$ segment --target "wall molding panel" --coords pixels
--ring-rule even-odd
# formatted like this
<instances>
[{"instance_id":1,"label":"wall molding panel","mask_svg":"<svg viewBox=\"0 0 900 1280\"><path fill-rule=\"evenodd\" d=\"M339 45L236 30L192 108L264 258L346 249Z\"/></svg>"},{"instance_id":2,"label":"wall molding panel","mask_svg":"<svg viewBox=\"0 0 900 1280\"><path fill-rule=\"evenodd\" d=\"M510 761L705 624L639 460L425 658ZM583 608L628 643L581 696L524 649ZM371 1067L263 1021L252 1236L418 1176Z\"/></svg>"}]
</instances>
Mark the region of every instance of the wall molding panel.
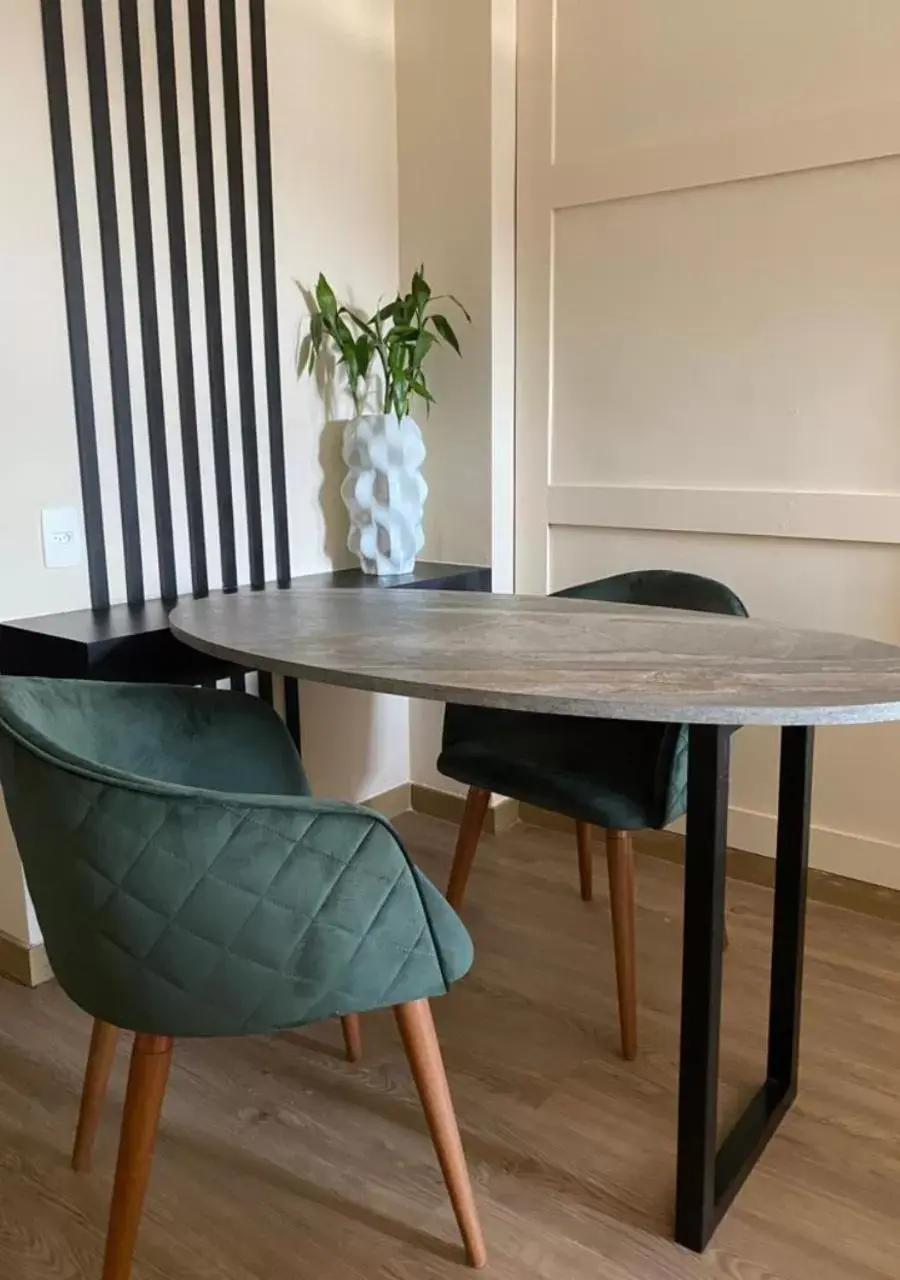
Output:
<instances>
[{"instance_id":1,"label":"wall molding panel","mask_svg":"<svg viewBox=\"0 0 900 1280\"><path fill-rule=\"evenodd\" d=\"M900 266L895 239L900 197L900 106L894 53L900 43L900 5L879 2L861 23L852 6L809 0L757 0L750 8L698 0L519 0L517 178L515 577L517 591L537 594L624 571L654 567L706 574L730 584L755 616L900 642L900 412ZM900 764L900 725L853 734L840 730L818 736L812 862L834 873L896 888L900 825L890 790ZM777 737L740 734L733 773L731 843L761 855L773 848Z\"/></svg>"},{"instance_id":2,"label":"wall molding panel","mask_svg":"<svg viewBox=\"0 0 900 1280\"><path fill-rule=\"evenodd\" d=\"M645 530L900 545L900 494L689 488L619 485L610 486L553 484L548 487L548 525L631 530Z\"/></svg>"},{"instance_id":3,"label":"wall molding panel","mask_svg":"<svg viewBox=\"0 0 900 1280\"><path fill-rule=\"evenodd\" d=\"M900 101L811 119L801 119L654 146L610 152L593 164L552 164L550 174L553 207L557 210L603 202L780 175L886 158L900 154Z\"/></svg>"}]
</instances>

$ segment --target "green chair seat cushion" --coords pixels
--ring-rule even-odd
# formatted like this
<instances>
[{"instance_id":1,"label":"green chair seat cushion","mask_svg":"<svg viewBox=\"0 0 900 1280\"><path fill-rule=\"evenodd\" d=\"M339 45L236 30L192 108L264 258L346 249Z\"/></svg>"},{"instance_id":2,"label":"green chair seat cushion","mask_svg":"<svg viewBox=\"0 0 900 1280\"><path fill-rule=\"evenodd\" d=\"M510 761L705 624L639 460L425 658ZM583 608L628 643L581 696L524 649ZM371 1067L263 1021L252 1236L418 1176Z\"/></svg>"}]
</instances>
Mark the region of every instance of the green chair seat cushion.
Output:
<instances>
[{"instance_id":1,"label":"green chair seat cushion","mask_svg":"<svg viewBox=\"0 0 900 1280\"><path fill-rule=\"evenodd\" d=\"M230 1035L270 1032L333 1016L443 994L472 964L472 946L464 927L436 889L412 864L397 834L381 816L360 806L309 798L293 745L278 717L256 698L204 690L4 679L0 681L0 771L6 803L54 973L71 998L91 1015L135 1031L179 1036ZM234 790L234 782L251 777L259 793ZM129 773L118 761L140 765L144 774Z\"/></svg>"}]
</instances>

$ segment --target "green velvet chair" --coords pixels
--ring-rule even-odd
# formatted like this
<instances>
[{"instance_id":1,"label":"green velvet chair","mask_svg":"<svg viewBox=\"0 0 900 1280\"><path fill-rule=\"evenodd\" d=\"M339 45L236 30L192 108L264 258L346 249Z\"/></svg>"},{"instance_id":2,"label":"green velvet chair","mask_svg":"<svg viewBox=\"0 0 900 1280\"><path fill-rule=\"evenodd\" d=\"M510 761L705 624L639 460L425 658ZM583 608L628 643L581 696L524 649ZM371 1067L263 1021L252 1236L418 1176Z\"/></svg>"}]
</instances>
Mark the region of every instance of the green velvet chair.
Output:
<instances>
[{"instance_id":1,"label":"green velvet chair","mask_svg":"<svg viewBox=\"0 0 900 1280\"><path fill-rule=\"evenodd\" d=\"M636 830L665 827L684 813L686 799L687 729L682 726L558 716L449 704L445 713L439 772L470 787L446 895L451 906L460 910L491 794L496 793L575 819L581 896L587 902L592 896L591 824L605 829L622 1052L631 1061L637 1053L634 860L630 834ZM699 575L663 570L646 570L616 576L560 591L558 596L631 605L652 606L743 616L748 614L740 599L725 585Z\"/></svg>"},{"instance_id":2,"label":"green velvet chair","mask_svg":"<svg viewBox=\"0 0 900 1280\"><path fill-rule=\"evenodd\" d=\"M105 1256L103 1280L128 1280L175 1038L269 1034L311 1022L383 1007L393 1007L471 1265L484 1263L483 1241L428 1000L445 993L470 968L473 952L467 932L442 896L412 864L393 828L372 810L310 798L301 763L285 728L269 706L246 695L193 688L0 678L0 774L5 800L53 971L68 996L95 1020L76 1148L76 1164L87 1164L119 1028L135 1033Z\"/></svg>"}]
</instances>

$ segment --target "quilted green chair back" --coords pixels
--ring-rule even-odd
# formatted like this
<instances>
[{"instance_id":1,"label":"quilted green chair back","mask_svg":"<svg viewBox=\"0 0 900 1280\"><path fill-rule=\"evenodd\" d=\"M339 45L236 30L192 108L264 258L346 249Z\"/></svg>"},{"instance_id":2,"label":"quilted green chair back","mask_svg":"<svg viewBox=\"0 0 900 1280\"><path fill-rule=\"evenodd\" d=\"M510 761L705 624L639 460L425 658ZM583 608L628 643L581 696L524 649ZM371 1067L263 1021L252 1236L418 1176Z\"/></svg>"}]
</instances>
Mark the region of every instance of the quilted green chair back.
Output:
<instances>
[{"instance_id":1,"label":"quilted green chair back","mask_svg":"<svg viewBox=\"0 0 900 1280\"><path fill-rule=\"evenodd\" d=\"M597 600L618 603L678 609L744 617L748 616L746 608L738 596L726 585L710 578L690 573L668 570L642 570L622 574L565 589L556 593L559 597Z\"/></svg>"},{"instance_id":2,"label":"quilted green chair back","mask_svg":"<svg viewBox=\"0 0 900 1280\"><path fill-rule=\"evenodd\" d=\"M411 863L391 826L371 810L309 798L297 752L276 714L258 699L210 690L3 678L0 682L0 773L6 804L51 963L61 985L84 1011L118 1027L167 1036L255 1034L443 993L471 965L472 947L464 928L442 897Z\"/></svg>"},{"instance_id":3,"label":"quilted green chair back","mask_svg":"<svg viewBox=\"0 0 900 1280\"><path fill-rule=\"evenodd\" d=\"M702 575L672 570L641 570L624 573L565 589L553 594L563 597L747 617L748 612L740 597L725 584ZM640 724L632 727L640 743L632 743L631 750L655 761L653 766L657 812L652 826L664 827L680 817L686 809L688 731L686 726Z\"/></svg>"},{"instance_id":4,"label":"quilted green chair back","mask_svg":"<svg viewBox=\"0 0 900 1280\"><path fill-rule=\"evenodd\" d=\"M446 709L439 771L464 783L488 789L585 821L625 830L664 827L685 811L687 778L687 730L684 726L560 716L449 704ZM562 597L746 616L748 612L739 597L726 585L699 575L668 570L641 570L586 583L555 593Z\"/></svg>"}]
</instances>

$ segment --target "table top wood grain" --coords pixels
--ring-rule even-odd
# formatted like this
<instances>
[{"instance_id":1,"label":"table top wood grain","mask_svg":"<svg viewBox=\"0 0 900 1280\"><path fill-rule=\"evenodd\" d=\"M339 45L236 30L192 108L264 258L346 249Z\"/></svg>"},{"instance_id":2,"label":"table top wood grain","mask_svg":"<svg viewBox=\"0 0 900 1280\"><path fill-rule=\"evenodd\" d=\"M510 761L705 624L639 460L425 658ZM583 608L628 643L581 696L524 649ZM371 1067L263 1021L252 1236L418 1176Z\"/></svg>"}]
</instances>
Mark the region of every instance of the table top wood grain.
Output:
<instances>
[{"instance_id":1,"label":"table top wood grain","mask_svg":"<svg viewBox=\"0 0 900 1280\"><path fill-rule=\"evenodd\" d=\"M900 720L900 647L840 634L793 629L761 620L556 598L413 591L379 593L302 587L282 591L242 592L178 604L169 621L176 637L203 652L261 670L312 681L413 697L560 714L669 722L733 724L823 724Z\"/></svg>"}]
</instances>

